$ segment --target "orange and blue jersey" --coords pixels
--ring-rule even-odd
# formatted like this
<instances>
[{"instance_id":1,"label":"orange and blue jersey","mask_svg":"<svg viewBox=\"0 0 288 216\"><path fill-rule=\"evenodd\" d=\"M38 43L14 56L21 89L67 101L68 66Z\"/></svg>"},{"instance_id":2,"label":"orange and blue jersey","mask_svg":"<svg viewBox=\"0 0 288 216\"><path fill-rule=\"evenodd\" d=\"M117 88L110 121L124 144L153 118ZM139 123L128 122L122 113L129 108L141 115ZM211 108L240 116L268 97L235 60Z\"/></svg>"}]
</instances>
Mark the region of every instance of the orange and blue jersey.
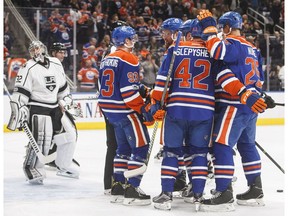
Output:
<instances>
[{"instance_id":1,"label":"orange and blue jersey","mask_svg":"<svg viewBox=\"0 0 288 216\"><path fill-rule=\"evenodd\" d=\"M176 119L195 120L205 120L211 118L214 113L215 98L214 97L214 84L215 74L219 69L221 62L216 62L210 57L203 41L180 41L173 67L170 81L167 92L168 92L167 106L167 114L171 113ZM167 55L162 64L157 76L154 91L152 97L160 101L161 99L168 73L172 56L174 45L169 47Z\"/></svg>"},{"instance_id":2,"label":"orange and blue jersey","mask_svg":"<svg viewBox=\"0 0 288 216\"><path fill-rule=\"evenodd\" d=\"M217 105L222 106L232 105L235 106L243 111L248 113L252 112L249 107L240 103L238 94L243 88L249 89L255 92L261 93L264 80L264 74L262 68L262 59L261 55L259 51L255 46L244 39L243 37L237 36L228 35L225 41L215 37L207 41L207 47L210 54L214 59L218 60L222 60L226 64L229 69L217 75L217 85L215 89L215 96ZM238 80L243 84L242 87L237 80ZM223 82L225 86L226 84L226 89L223 88ZM237 91L236 87L239 87Z\"/></svg>"},{"instance_id":3,"label":"orange and blue jersey","mask_svg":"<svg viewBox=\"0 0 288 216\"><path fill-rule=\"evenodd\" d=\"M137 57L133 54L125 51L121 49L119 49L112 53L111 53L102 60L100 66L99 77L101 88L100 86L99 104L108 119L111 123L116 122L126 117L130 114L137 113L141 113L140 109L144 105L144 101L139 92L139 84L140 86L139 77L139 62Z\"/></svg>"}]
</instances>

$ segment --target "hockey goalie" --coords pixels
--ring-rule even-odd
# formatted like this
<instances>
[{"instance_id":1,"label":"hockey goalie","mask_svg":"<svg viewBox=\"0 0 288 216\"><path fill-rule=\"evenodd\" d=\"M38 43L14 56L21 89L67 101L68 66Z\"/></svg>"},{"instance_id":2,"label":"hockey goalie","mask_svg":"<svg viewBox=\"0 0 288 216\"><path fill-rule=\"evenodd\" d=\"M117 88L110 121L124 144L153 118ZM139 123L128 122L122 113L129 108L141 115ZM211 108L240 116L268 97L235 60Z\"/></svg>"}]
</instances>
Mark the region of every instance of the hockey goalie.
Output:
<instances>
[{"instance_id":1,"label":"hockey goalie","mask_svg":"<svg viewBox=\"0 0 288 216\"><path fill-rule=\"evenodd\" d=\"M11 130L15 130L21 128L27 124L40 150L41 154L47 156L50 148L55 144L57 145L57 154L55 161L58 170L56 175L75 178L79 178L79 166L72 162L73 157L76 145L77 135L76 128L72 120L73 116L77 116L81 115L81 111L73 101L66 81L63 67L60 61L56 58L52 57L48 57L46 46L40 41L32 41L29 47L29 51L31 58L19 71L15 81L15 87L10 102L12 110L10 120L7 127ZM23 165L23 171L30 184L43 184L45 176L44 162L37 157L37 153L30 142L27 146L25 158Z\"/></svg>"}]
</instances>

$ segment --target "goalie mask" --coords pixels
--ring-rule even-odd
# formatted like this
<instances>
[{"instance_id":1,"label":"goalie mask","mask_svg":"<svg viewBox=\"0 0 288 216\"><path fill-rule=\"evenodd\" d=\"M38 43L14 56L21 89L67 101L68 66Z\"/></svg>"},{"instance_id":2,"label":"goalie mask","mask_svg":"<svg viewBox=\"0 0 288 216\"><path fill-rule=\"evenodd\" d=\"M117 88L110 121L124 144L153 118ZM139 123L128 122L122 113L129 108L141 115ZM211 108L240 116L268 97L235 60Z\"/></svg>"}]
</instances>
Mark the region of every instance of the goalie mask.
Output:
<instances>
[{"instance_id":1,"label":"goalie mask","mask_svg":"<svg viewBox=\"0 0 288 216\"><path fill-rule=\"evenodd\" d=\"M28 51L29 49L29 53L32 59L33 58L36 62L41 61L39 62L44 62L44 57L47 56L48 56L47 51L47 49L45 45L40 41L32 41L29 46Z\"/></svg>"}]
</instances>

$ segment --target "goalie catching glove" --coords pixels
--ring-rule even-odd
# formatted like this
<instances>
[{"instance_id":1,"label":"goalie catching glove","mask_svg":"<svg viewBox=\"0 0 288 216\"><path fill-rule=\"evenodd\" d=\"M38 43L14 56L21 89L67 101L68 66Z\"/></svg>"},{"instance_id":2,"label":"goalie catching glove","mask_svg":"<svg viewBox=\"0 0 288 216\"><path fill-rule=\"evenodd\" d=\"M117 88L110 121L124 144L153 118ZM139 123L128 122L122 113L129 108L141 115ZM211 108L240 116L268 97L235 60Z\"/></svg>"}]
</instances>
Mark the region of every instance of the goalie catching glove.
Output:
<instances>
[{"instance_id":1,"label":"goalie catching glove","mask_svg":"<svg viewBox=\"0 0 288 216\"><path fill-rule=\"evenodd\" d=\"M259 113L263 113L267 108L267 104L266 104L264 99L259 95L257 93L253 92L250 90L245 89L239 94L240 98L240 102L243 104L245 104L249 107L250 107L253 112L257 114Z\"/></svg>"},{"instance_id":2,"label":"goalie catching glove","mask_svg":"<svg viewBox=\"0 0 288 216\"><path fill-rule=\"evenodd\" d=\"M77 103L73 102L73 100L71 95L68 95L63 98L63 99L59 101L60 106L66 111L70 113L74 118L77 117L83 117L82 109L81 108Z\"/></svg>"},{"instance_id":3,"label":"goalie catching glove","mask_svg":"<svg viewBox=\"0 0 288 216\"><path fill-rule=\"evenodd\" d=\"M217 26L216 20L213 18L212 13L208 10L203 10L199 12L199 15L197 15L197 19L198 19L203 30L201 37L204 40L206 40L211 36L217 35L218 31L216 26Z\"/></svg>"}]
</instances>

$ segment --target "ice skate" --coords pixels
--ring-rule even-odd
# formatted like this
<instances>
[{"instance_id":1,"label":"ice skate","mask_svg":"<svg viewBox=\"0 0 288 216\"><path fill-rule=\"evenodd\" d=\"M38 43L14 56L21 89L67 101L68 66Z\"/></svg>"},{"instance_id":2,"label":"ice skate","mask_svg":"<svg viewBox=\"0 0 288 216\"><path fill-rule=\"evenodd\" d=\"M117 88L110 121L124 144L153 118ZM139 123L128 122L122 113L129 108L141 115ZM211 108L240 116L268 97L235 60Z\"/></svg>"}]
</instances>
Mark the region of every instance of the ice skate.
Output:
<instances>
[{"instance_id":1,"label":"ice skate","mask_svg":"<svg viewBox=\"0 0 288 216\"><path fill-rule=\"evenodd\" d=\"M114 182L111 189L111 194L112 198L111 203L122 203L124 199L124 185L120 182Z\"/></svg>"},{"instance_id":2,"label":"ice skate","mask_svg":"<svg viewBox=\"0 0 288 216\"><path fill-rule=\"evenodd\" d=\"M52 170L57 170L57 165L56 167L55 161L53 161L44 165L48 167L47 168L51 169Z\"/></svg>"},{"instance_id":3,"label":"ice skate","mask_svg":"<svg viewBox=\"0 0 288 216\"><path fill-rule=\"evenodd\" d=\"M225 211L226 212L235 210L235 207L233 203L234 202L233 193L231 185L226 189L226 190L222 192L214 190L213 193L214 195L209 199L204 199L201 206L200 205L200 210L203 211L221 212Z\"/></svg>"},{"instance_id":4,"label":"ice skate","mask_svg":"<svg viewBox=\"0 0 288 216\"><path fill-rule=\"evenodd\" d=\"M57 170L56 175L59 176L71 178L79 179L79 172L75 169L66 169L57 167L58 172Z\"/></svg>"},{"instance_id":5,"label":"ice skate","mask_svg":"<svg viewBox=\"0 0 288 216\"><path fill-rule=\"evenodd\" d=\"M153 198L154 208L162 210L171 210L172 196L172 192L162 192L161 194Z\"/></svg>"},{"instance_id":6,"label":"ice skate","mask_svg":"<svg viewBox=\"0 0 288 216\"><path fill-rule=\"evenodd\" d=\"M111 189L105 189L104 191L104 195L108 195L107 196L111 195Z\"/></svg>"},{"instance_id":7,"label":"ice skate","mask_svg":"<svg viewBox=\"0 0 288 216\"><path fill-rule=\"evenodd\" d=\"M260 176L258 176L253 184L249 186L249 189L245 192L241 194L237 194L236 197L237 201L236 201L238 205L253 206L263 206L265 205L263 201L264 194L263 193L261 180Z\"/></svg>"},{"instance_id":8,"label":"ice skate","mask_svg":"<svg viewBox=\"0 0 288 216\"><path fill-rule=\"evenodd\" d=\"M124 194L124 198L123 205L131 205L138 206L149 205L151 204L150 195L146 195L139 187L133 187L132 185L128 185L125 190Z\"/></svg>"},{"instance_id":9,"label":"ice skate","mask_svg":"<svg viewBox=\"0 0 288 216\"><path fill-rule=\"evenodd\" d=\"M192 186L191 186L189 191L185 191L185 194L183 194L184 200L184 202L188 203L195 204L195 210L198 211L199 211L200 206L204 198L203 199L203 194L201 193L193 193L192 188ZM190 185L189 183L189 185L188 188Z\"/></svg>"},{"instance_id":10,"label":"ice skate","mask_svg":"<svg viewBox=\"0 0 288 216\"><path fill-rule=\"evenodd\" d=\"M80 169L78 165L72 162L67 168L64 168L57 166L57 170L56 175L64 177L79 179L79 174L80 176L79 169ZM56 163L57 165L57 162Z\"/></svg>"}]
</instances>

